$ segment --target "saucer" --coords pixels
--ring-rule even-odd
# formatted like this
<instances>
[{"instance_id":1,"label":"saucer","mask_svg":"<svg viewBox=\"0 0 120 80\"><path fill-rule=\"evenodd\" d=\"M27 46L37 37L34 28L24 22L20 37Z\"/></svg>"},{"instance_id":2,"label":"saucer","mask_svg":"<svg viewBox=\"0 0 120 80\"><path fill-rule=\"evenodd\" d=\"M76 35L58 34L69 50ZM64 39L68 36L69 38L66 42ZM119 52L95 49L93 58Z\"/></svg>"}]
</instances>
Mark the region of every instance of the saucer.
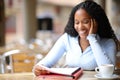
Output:
<instances>
[{"instance_id":1,"label":"saucer","mask_svg":"<svg viewBox=\"0 0 120 80\"><path fill-rule=\"evenodd\" d=\"M115 79L119 77L118 75L114 74L112 76L108 77L103 77L99 74L94 75L96 78L101 79Z\"/></svg>"}]
</instances>

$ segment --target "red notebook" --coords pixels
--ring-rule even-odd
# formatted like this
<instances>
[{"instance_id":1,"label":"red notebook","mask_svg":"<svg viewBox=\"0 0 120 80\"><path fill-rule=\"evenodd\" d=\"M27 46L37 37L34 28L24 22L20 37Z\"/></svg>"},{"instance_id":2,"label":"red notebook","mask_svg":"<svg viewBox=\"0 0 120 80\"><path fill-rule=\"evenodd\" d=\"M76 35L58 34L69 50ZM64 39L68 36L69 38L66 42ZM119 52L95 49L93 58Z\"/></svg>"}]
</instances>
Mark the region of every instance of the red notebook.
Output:
<instances>
[{"instance_id":1,"label":"red notebook","mask_svg":"<svg viewBox=\"0 0 120 80\"><path fill-rule=\"evenodd\" d=\"M83 70L81 68L77 67L78 68L47 68L47 70L48 70L52 73L45 75L41 75L36 77L35 80L77 80L82 74Z\"/></svg>"}]
</instances>

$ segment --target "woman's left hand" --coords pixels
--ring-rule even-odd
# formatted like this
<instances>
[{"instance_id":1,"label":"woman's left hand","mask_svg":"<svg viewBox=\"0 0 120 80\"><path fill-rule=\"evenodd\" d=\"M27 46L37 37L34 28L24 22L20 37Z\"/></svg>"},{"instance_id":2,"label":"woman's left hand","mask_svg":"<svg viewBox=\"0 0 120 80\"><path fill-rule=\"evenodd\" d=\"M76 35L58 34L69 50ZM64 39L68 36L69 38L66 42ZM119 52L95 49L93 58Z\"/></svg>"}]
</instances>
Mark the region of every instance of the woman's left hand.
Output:
<instances>
[{"instance_id":1,"label":"woman's left hand","mask_svg":"<svg viewBox=\"0 0 120 80\"><path fill-rule=\"evenodd\" d=\"M98 25L97 26L97 21L96 23L95 19L91 19L91 26L89 32L89 34L96 34Z\"/></svg>"}]
</instances>

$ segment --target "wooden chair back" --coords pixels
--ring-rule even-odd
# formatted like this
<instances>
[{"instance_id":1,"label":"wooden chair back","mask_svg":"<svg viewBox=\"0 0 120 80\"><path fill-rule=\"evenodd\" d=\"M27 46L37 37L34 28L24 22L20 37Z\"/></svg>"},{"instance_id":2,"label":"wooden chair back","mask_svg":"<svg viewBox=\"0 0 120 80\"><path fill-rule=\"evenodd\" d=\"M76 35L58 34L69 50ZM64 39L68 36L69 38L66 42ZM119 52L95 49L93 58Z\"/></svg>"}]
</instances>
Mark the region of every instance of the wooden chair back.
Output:
<instances>
[{"instance_id":1,"label":"wooden chair back","mask_svg":"<svg viewBox=\"0 0 120 80\"><path fill-rule=\"evenodd\" d=\"M14 54L11 56L12 64L12 68L13 72L32 72L32 69L35 63L35 57L36 56L25 53L17 53L19 54Z\"/></svg>"}]
</instances>

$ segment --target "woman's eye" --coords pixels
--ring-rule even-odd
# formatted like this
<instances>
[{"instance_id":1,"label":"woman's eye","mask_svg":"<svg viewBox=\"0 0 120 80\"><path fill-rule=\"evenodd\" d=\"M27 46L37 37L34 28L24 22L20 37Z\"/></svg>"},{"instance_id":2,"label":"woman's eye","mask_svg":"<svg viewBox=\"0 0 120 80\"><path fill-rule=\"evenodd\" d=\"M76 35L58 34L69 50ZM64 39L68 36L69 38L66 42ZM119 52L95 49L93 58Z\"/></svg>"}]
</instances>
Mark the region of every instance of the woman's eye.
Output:
<instances>
[{"instance_id":1,"label":"woman's eye","mask_svg":"<svg viewBox=\"0 0 120 80\"><path fill-rule=\"evenodd\" d=\"M84 20L83 23L85 24L87 24L91 21L89 20Z\"/></svg>"},{"instance_id":2,"label":"woman's eye","mask_svg":"<svg viewBox=\"0 0 120 80\"><path fill-rule=\"evenodd\" d=\"M75 24L79 24L79 22L77 21L75 21Z\"/></svg>"}]
</instances>

